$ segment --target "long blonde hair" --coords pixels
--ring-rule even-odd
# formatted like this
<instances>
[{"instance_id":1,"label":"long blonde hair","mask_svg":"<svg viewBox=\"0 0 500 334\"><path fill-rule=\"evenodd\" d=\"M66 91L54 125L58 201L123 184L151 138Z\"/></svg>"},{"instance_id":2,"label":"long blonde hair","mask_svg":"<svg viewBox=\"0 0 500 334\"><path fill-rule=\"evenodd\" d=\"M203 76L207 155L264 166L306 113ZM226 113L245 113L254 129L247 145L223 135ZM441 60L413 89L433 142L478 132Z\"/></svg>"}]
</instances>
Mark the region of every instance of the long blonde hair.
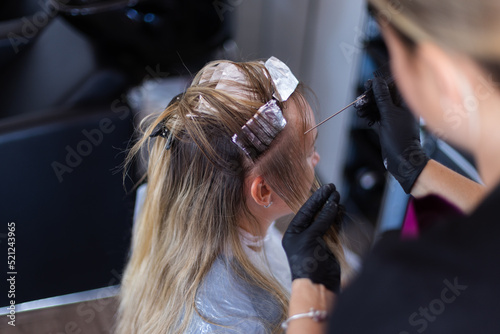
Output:
<instances>
[{"instance_id":1,"label":"long blonde hair","mask_svg":"<svg viewBox=\"0 0 500 334\"><path fill-rule=\"evenodd\" d=\"M377 15L382 21L389 23L416 42L427 40L434 42L446 49L460 52L480 61L500 63L500 43L498 43L498 37L500 33L500 2L496 0L438 0L368 0L377 10Z\"/></svg>"},{"instance_id":2,"label":"long blonde hair","mask_svg":"<svg viewBox=\"0 0 500 334\"><path fill-rule=\"evenodd\" d=\"M134 227L131 254L122 280L116 333L182 333L186 330L190 320L198 312L195 302L197 290L218 257L230 248L233 259L231 269L244 281L269 295L280 310L278 320L266 325L270 332L281 332L279 325L287 316L288 294L274 277L256 268L247 257L240 243L238 224L242 216L258 225L245 205L244 192L245 178L251 169L256 169L294 212L301 206L310 193L310 185L295 176L307 173L303 131L312 123L304 108L298 107L300 129L288 125L275 139L268 150L256 161L250 161L240 149L231 141L231 137L252 117L260 106L272 99L275 88L265 67L259 62L234 63L245 76L247 83L231 82L232 89L246 93L236 95L217 88L214 82L199 83L202 74L224 61L209 63L197 75L188 89L156 118L142 123L143 135L130 150L127 160L129 166L145 146L148 152L147 172L145 176L148 183L144 205ZM289 104L305 105L305 98L299 87L286 103L279 103L285 118L289 118ZM161 122L173 135L170 149L166 149L167 139L159 137L153 140L149 136ZM331 231L328 241L334 252L344 264L343 255L336 231Z\"/></svg>"}]
</instances>

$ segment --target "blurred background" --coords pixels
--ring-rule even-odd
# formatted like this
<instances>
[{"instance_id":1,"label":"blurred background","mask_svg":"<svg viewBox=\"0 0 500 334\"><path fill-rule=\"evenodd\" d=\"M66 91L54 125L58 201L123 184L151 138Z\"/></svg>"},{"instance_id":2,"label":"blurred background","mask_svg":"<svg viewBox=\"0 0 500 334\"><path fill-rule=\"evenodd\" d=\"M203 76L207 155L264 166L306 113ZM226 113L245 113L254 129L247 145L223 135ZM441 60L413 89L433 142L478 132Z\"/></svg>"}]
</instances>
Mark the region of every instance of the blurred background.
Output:
<instances>
[{"instance_id":1,"label":"blurred background","mask_svg":"<svg viewBox=\"0 0 500 334\"><path fill-rule=\"evenodd\" d=\"M0 332L43 333L61 332L108 333L114 312L114 299L128 251L135 204L134 171L124 181L121 167L135 125L145 114L162 110L173 96L183 91L195 73L208 61L222 58L240 61L276 56L288 64L296 76L314 91L318 100L317 121L324 119L354 100L363 90L363 84L379 66L388 61L384 44L363 0L4 0L0 4L0 249L6 258L10 247L15 247L15 262L11 268L6 265L0 287L0 314L7 314L10 301L15 299L18 324L15 332L2 321ZM336 183L349 214L344 228L352 235L352 249L361 256L375 236L385 229L398 227L404 216L408 198L390 178L386 178L376 135L351 108L320 127L317 148L322 158L316 170L320 181ZM431 156L440 156L451 165L460 164L472 176L475 170L459 155L442 155L444 143L428 139L426 147ZM7 225L13 222L15 226L15 244L9 244ZM12 274L16 277L14 286L4 283ZM14 287L15 298L7 297Z\"/></svg>"}]
</instances>

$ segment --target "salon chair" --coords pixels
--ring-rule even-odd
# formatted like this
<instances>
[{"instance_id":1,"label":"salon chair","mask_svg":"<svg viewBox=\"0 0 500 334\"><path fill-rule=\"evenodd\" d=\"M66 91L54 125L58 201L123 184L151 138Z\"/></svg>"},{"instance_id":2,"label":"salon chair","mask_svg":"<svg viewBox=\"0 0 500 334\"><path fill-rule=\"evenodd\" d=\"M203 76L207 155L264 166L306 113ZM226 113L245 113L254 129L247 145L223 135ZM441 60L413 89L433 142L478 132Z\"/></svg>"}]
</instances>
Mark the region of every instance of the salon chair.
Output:
<instances>
[{"instance_id":1,"label":"salon chair","mask_svg":"<svg viewBox=\"0 0 500 334\"><path fill-rule=\"evenodd\" d=\"M211 0L148 0L126 1L88 0L51 1L58 4L57 12L49 14L40 0L8 0L0 2L0 225L0 252L7 255L7 222L14 222L16 227L16 305L119 284L120 276L128 253L135 195L129 193L135 180L127 179L124 186L120 167L124 160L124 153L133 134L133 114L127 104L127 91L143 80L174 76L195 71L224 47L224 42L230 38L230 13L220 17ZM0 308L9 304L7 293L0 295ZM26 34L27 26L35 23L36 33ZM39 19L49 15L46 21Z\"/></svg>"},{"instance_id":2,"label":"salon chair","mask_svg":"<svg viewBox=\"0 0 500 334\"><path fill-rule=\"evenodd\" d=\"M123 108L114 111L108 107L54 111L46 115L19 117L0 123L0 155L2 159L0 178L0 216L4 225L0 233L7 233L7 222L15 222L15 247L16 291L15 302L19 303L103 287L119 283L119 277L125 262L128 249L135 197L133 193L129 195L125 188L132 188L131 182L124 185L120 167L124 159L124 152L132 133L132 113ZM3 254L7 254L7 234L0 234L0 248ZM0 296L0 306L8 305L7 293Z\"/></svg>"}]
</instances>

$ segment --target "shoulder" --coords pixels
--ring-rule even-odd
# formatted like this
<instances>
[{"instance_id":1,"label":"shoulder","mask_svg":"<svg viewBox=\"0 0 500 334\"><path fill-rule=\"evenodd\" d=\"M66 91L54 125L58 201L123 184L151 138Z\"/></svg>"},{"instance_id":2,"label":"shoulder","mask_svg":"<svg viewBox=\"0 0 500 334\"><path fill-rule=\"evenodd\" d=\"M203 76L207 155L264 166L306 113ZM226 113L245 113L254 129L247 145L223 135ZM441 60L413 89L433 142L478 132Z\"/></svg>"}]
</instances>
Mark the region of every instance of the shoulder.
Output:
<instances>
[{"instance_id":1,"label":"shoulder","mask_svg":"<svg viewBox=\"0 0 500 334\"><path fill-rule=\"evenodd\" d=\"M238 315L244 314L251 315L255 312L251 306L251 302L248 289L241 281L237 279L228 262L219 258L214 263L212 267L205 277L197 292L196 301L197 305L210 308L227 314L232 313Z\"/></svg>"},{"instance_id":2,"label":"shoulder","mask_svg":"<svg viewBox=\"0 0 500 334\"><path fill-rule=\"evenodd\" d=\"M403 241L392 239L382 241L365 261L365 266L359 276L353 283L339 298L335 313L332 320L332 326L341 332L348 329L352 332L363 333L381 333L392 332L405 333L422 332L431 333L454 332L460 333L474 332L480 329L486 333L498 332L500 328L493 320L500 311L500 306L497 301L500 297L500 289L497 284L500 279L500 270L496 265L500 259L500 226L491 215L492 205L478 208L475 213L468 217L445 222L428 231L421 239L414 241Z\"/></svg>"},{"instance_id":3,"label":"shoulder","mask_svg":"<svg viewBox=\"0 0 500 334\"><path fill-rule=\"evenodd\" d=\"M266 333L266 321L259 310L260 304L256 304L254 299L255 293L252 288L244 284L241 280L236 277L229 264L225 261L221 259L217 259L204 279L197 292L195 303L198 312L191 322L190 327L193 333ZM267 312L273 312L271 307Z\"/></svg>"}]
</instances>

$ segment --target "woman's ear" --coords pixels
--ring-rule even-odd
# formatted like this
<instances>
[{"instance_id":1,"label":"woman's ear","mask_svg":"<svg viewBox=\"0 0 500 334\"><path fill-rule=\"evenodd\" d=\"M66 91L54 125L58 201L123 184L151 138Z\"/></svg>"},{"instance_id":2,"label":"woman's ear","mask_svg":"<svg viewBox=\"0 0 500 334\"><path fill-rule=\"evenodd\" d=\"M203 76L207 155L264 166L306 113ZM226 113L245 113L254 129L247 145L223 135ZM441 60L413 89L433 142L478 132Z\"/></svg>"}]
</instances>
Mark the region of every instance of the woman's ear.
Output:
<instances>
[{"instance_id":1,"label":"woman's ear","mask_svg":"<svg viewBox=\"0 0 500 334\"><path fill-rule=\"evenodd\" d=\"M272 191L271 187L268 185L262 176L256 176L251 183L251 187L250 189L252 197L257 204L263 206L268 206L272 201L271 197Z\"/></svg>"},{"instance_id":2,"label":"woman's ear","mask_svg":"<svg viewBox=\"0 0 500 334\"><path fill-rule=\"evenodd\" d=\"M462 104L463 94L458 87L457 82L461 82L463 80L463 76L457 72L456 59L450 54L435 44L430 42L422 42L418 47L418 55L421 62L421 70L424 70L428 75L432 76L432 80L439 96L455 103Z\"/></svg>"}]
</instances>

